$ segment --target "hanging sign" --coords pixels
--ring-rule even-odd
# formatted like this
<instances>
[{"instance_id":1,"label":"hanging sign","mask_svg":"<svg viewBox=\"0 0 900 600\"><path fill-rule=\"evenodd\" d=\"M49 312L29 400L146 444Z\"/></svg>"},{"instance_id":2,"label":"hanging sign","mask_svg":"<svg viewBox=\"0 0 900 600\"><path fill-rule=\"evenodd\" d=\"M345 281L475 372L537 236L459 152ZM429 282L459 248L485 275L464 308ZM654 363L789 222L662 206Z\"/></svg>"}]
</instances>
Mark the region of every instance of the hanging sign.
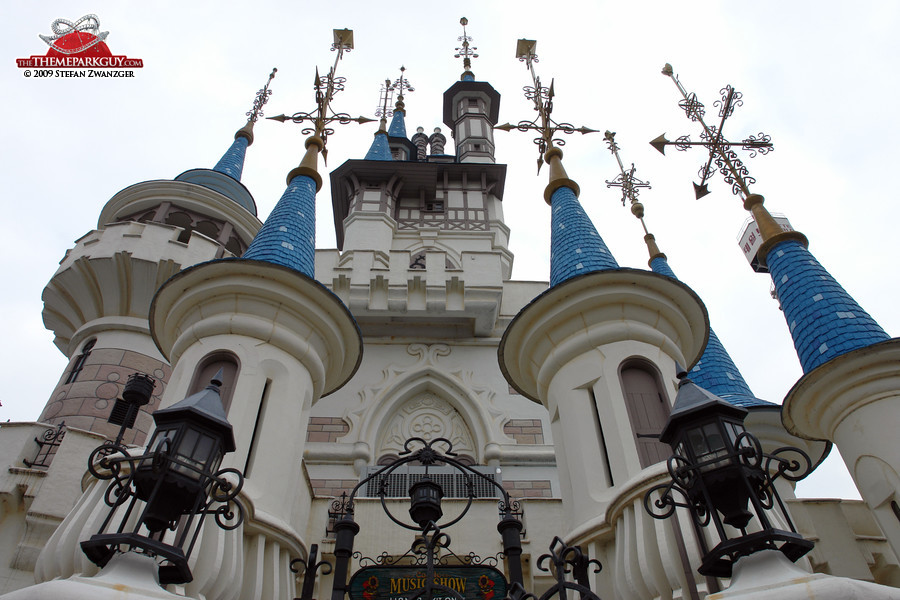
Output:
<instances>
[{"instance_id":1,"label":"hanging sign","mask_svg":"<svg viewBox=\"0 0 900 600\"><path fill-rule=\"evenodd\" d=\"M365 567L357 571L352 577L349 584L349 595L351 600L406 600L414 598L425 600L501 600L507 596L507 583L503 575L496 568L480 565L448 566L434 566L433 584L437 586L433 591L431 599L426 598L422 595L427 575L423 565L408 565L406 566L381 566Z\"/></svg>"}]
</instances>

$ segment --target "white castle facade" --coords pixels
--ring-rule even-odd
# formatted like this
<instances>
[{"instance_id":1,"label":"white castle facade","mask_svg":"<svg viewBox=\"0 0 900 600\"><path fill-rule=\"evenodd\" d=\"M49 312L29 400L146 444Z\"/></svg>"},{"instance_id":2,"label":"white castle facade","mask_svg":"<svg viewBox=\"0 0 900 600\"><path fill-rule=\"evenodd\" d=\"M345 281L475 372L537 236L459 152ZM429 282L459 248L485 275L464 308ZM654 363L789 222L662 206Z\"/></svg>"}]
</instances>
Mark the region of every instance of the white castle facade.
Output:
<instances>
[{"instance_id":1,"label":"white castle facade","mask_svg":"<svg viewBox=\"0 0 900 600\"><path fill-rule=\"evenodd\" d=\"M657 521L642 508L645 491L666 479L665 460L672 451L656 440L676 397L678 365L709 373L723 363L701 360L710 337L706 308L688 286L662 272L599 264L588 268L578 255L610 251L603 246L555 237L554 252L573 259L557 268L552 285L510 280L513 261L503 214L505 165L495 163L493 135L501 95L468 72L444 94L443 118L453 136L406 134L401 105L364 159L349 159L330 174L338 249L312 249L304 225L318 184L316 138L264 228L239 173L253 135L252 124L238 132L235 143L215 169L192 169L173 179L141 182L117 193L104 207L96 228L77 240L44 290L44 321L70 363L37 423L4 423L0 431L0 591L14 598L41 597L41 586L70 584L54 593L80 598L79 585L102 596L118 585L137 598L182 595L210 600L289 599L299 595L298 576L289 569L290 560L307 557L314 543L321 557L333 561L333 503L379 465L400 456L407 438L449 439L460 459L495 479L521 504L524 519L523 560L526 589L541 591L553 580L536 565L555 535L602 563L602 571L591 574L593 589L601 598L702 598L728 585L697 573L701 552L689 517ZM206 526L190 561L193 581L163 590L135 579L104 579L77 544L94 534L104 516L106 487L85 471L88 453L119 430L106 420L124 382L135 371L157 380L152 401L143 408L123 442L140 448L154 427L151 413L201 390L220 368L225 373L221 398L238 447L223 463L244 472L245 523L233 532ZM900 416L897 342L876 334L808 369L783 407L749 400L747 426L768 449L800 445L817 462L836 444L865 501L796 499L789 484L780 486L798 531L817 546L797 564L808 571L900 588L900 449L895 440ZM388 521L374 492L359 491L355 517L360 529L354 548L367 557L404 555L415 536ZM490 557L501 552L496 496L480 491L468 516L449 530L455 552ZM561 167L561 152L550 149L548 204L578 189ZM443 512L451 515L467 502L447 474ZM769 232L767 252L799 241ZM834 329L815 348L858 335ZM315 593L320 599L331 593L331 575L322 574ZM401 512L408 484L398 484L398 498L386 501ZM57 447L43 437L47 431L66 431ZM749 205L766 236L761 203ZM565 226L569 205L552 206ZM735 381L736 369L718 374ZM651 244L651 259L664 258Z\"/></svg>"}]
</instances>

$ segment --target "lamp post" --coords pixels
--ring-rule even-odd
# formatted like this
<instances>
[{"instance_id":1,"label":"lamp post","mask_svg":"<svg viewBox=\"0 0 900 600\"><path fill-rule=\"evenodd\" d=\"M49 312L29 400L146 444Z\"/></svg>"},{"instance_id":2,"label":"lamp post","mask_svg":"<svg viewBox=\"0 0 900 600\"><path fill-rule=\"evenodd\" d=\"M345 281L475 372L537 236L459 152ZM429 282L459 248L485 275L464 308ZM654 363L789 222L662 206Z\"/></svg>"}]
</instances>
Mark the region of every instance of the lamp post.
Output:
<instances>
[{"instance_id":1,"label":"lamp post","mask_svg":"<svg viewBox=\"0 0 900 600\"><path fill-rule=\"evenodd\" d=\"M99 446L89 457L89 470L95 477L112 480L105 497L110 511L97 533L81 544L83 551L96 564L102 567L124 546L136 551L162 558L159 574L160 584L190 582L192 578L187 562L206 515L214 513L216 522L222 528L228 530L238 527L243 520L243 508L236 498L242 486L244 476L235 469L218 469L224 454L235 450L234 434L223 409L219 392L223 377L221 370L205 389L153 414L156 429L144 455L131 456L126 448L117 444Z\"/></svg>"},{"instance_id":2,"label":"lamp post","mask_svg":"<svg viewBox=\"0 0 900 600\"><path fill-rule=\"evenodd\" d=\"M668 470L672 482L658 485L647 492L644 499L645 508L651 516L661 519L670 517L678 506L687 508L701 529L713 524L719 542L702 556L701 574L719 577L730 577L734 563L738 558L766 549L777 549L794 562L813 548L813 544L798 534L774 485L779 476L793 482L804 478L813 469L809 457L799 448L782 447L769 454L763 453L760 442L742 425L748 410L728 403L693 383L682 371L675 403L669 419L660 436L660 441L671 445L674 455L668 459ZM789 530L775 528L769 514L777 507ZM751 532L747 529L755 517L760 530ZM740 531L739 535L730 534L725 525Z\"/></svg>"}]
</instances>

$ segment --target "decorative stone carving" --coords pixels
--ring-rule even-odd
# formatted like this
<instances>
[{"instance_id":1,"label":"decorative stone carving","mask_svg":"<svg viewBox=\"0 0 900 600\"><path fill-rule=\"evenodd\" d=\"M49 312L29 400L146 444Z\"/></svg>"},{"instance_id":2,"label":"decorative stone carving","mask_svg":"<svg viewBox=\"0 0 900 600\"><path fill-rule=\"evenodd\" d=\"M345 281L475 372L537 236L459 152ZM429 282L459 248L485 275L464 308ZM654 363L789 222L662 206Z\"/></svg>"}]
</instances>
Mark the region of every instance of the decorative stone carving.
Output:
<instances>
[{"instance_id":1,"label":"decorative stone carving","mask_svg":"<svg viewBox=\"0 0 900 600\"><path fill-rule=\"evenodd\" d=\"M457 411L445 401L434 395L426 393L412 399L405 403L391 418L384 429L385 433L378 445L377 456L388 454L397 454L403 450L405 441L412 437L418 437L428 441L444 437L452 442L454 452L473 456L477 454L473 437L465 421Z\"/></svg>"}]
</instances>

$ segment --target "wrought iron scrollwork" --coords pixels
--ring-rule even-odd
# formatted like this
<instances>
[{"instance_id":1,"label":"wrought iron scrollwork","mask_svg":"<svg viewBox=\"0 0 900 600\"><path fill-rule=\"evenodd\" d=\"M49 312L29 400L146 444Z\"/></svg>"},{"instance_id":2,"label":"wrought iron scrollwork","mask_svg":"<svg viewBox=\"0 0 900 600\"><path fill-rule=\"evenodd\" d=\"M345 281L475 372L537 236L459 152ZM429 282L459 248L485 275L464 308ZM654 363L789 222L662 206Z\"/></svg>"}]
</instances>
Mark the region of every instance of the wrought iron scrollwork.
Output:
<instances>
[{"instance_id":1,"label":"wrought iron scrollwork","mask_svg":"<svg viewBox=\"0 0 900 600\"><path fill-rule=\"evenodd\" d=\"M33 460L23 459L22 462L27 466L31 468L47 468L55 455L57 449L61 444L66 434L66 427L65 422L61 422L58 426L46 429L40 437L35 437L34 440L39 446L38 452Z\"/></svg>"},{"instance_id":2,"label":"wrought iron scrollwork","mask_svg":"<svg viewBox=\"0 0 900 600\"><path fill-rule=\"evenodd\" d=\"M758 439L747 431L741 431L725 449L695 464L678 454L671 456L667 462L667 468L671 481L653 486L645 493L643 501L646 512L655 519L670 518L678 508L686 508L700 528L714 524L720 541L704 558L700 572L707 575L728 576L731 572L731 566L737 558L765 548L777 548L794 560L810 549L813 545L798 535L775 485L778 479L797 481L807 476L813 470L813 464L807 453L796 447L781 447L769 453L764 452ZM724 508L713 501L718 493L714 487L722 483L713 473L727 472L737 473L734 494L735 498L744 497L744 509L729 504ZM718 513L726 508L731 511L743 510L743 522L731 523L741 531L741 536L730 539L722 520L729 521ZM789 531L775 529L767 513L777 505ZM747 533L746 523L755 513L761 532ZM746 512L747 502L754 512Z\"/></svg>"},{"instance_id":3,"label":"wrought iron scrollwork","mask_svg":"<svg viewBox=\"0 0 900 600\"><path fill-rule=\"evenodd\" d=\"M569 590L579 593L582 600L599 600L598 596L592 592L589 583L589 567L594 566L594 573L599 573L603 566L597 560L588 558L583 552L579 546L568 546L560 537L554 537L549 547L550 552L539 557L535 565L539 571L552 574L556 581L538 600L548 600L554 597L558 597L563 600L567 599ZM517 598L536 598L530 594L520 594ZM572 572L575 581L569 581L566 576ZM510 597L514 597L511 592Z\"/></svg>"},{"instance_id":4,"label":"wrought iron scrollwork","mask_svg":"<svg viewBox=\"0 0 900 600\"><path fill-rule=\"evenodd\" d=\"M348 53L353 49L352 30L334 30L335 40L330 49L337 53L334 64L324 76L320 75L317 67L314 82L316 109L309 112L295 112L290 117L283 114L269 119L283 122L290 120L295 123L303 123L308 122L312 125L302 128L302 135L317 135L323 142L322 155L327 163L327 150L324 146L327 142L328 136L334 133L332 123L348 124L353 121L362 124L375 120L360 116L355 118L346 113L337 113L331 107L331 103L335 95L345 89L346 77L336 76L336 69L344 53Z\"/></svg>"},{"instance_id":5,"label":"wrought iron scrollwork","mask_svg":"<svg viewBox=\"0 0 900 600\"><path fill-rule=\"evenodd\" d=\"M273 68L264 87L257 91L251 110L246 113L248 117L248 122L254 123L258 121L259 118L264 116L262 109L263 107L268 101L273 92L268 88L277 71L277 68Z\"/></svg>"},{"instance_id":6,"label":"wrought iron scrollwork","mask_svg":"<svg viewBox=\"0 0 900 600\"><path fill-rule=\"evenodd\" d=\"M291 560L289 567L291 571L296 574L303 573L304 577L301 595L297 600L312 600L312 594L316 577L319 572L324 575L332 573L333 567L331 563L324 560L318 562L318 544L313 544L310 548L308 556L306 560L298 558Z\"/></svg>"},{"instance_id":7,"label":"wrought iron scrollwork","mask_svg":"<svg viewBox=\"0 0 900 600\"><path fill-rule=\"evenodd\" d=\"M699 171L700 182L694 184L696 197L699 198L709 193L707 182L717 169L731 187L734 194L744 198L750 195L750 185L757 183L734 150L734 146L749 152L749 157L754 158L758 154L767 154L774 149L771 141L771 137L761 132L756 136L752 135L738 142L729 142L722 133L726 120L733 115L735 108L743 105L743 95L728 84L720 90L720 99L714 102L720 121L718 125L707 125L704 120L705 108L694 92L688 93L674 73L671 65L666 64L662 73L671 78L676 85L682 97L678 104L692 122L699 122L702 128L701 142L691 142L689 136L681 136L674 142L665 139L665 133L650 143L663 154L666 145L673 145L679 150L683 151L695 145L704 146L709 152L709 157L705 165Z\"/></svg>"},{"instance_id":8,"label":"wrought iron scrollwork","mask_svg":"<svg viewBox=\"0 0 900 600\"><path fill-rule=\"evenodd\" d=\"M554 146L565 146L566 140L555 136L559 133L570 135L576 132L585 134L599 131L586 127L576 127L570 123L555 121L552 117L554 92L554 81L547 87L543 86L539 77L534 70L534 63L539 62L535 52L536 42L532 40L519 40L517 51L518 60L525 63L532 77L532 85L523 87L525 98L533 103L533 110L539 114L532 121L522 120L516 125L508 123L493 127L498 130L507 131L514 129L524 132L531 130L538 132L539 136L532 141L538 146L539 154L537 161L538 173L544 163L544 157L548 150Z\"/></svg>"}]
</instances>

